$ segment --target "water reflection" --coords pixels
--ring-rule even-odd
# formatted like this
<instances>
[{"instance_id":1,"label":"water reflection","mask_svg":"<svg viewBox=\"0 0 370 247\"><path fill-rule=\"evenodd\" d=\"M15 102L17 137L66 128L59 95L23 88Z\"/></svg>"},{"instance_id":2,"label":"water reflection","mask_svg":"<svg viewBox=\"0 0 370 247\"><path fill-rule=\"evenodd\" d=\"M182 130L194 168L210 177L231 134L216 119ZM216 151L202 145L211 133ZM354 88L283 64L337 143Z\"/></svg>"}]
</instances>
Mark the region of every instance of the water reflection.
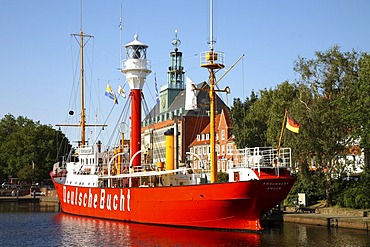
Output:
<instances>
[{"instance_id":1,"label":"water reflection","mask_svg":"<svg viewBox=\"0 0 370 247\"><path fill-rule=\"evenodd\" d=\"M24 203L13 202L9 203L0 203L0 212L4 213L7 212L25 212L23 213L30 212L60 212L60 207L58 203L49 202L37 203Z\"/></svg>"},{"instance_id":2,"label":"water reflection","mask_svg":"<svg viewBox=\"0 0 370 247\"><path fill-rule=\"evenodd\" d=\"M342 228L330 228L322 226L288 223L284 223L277 227L273 227L265 230L262 235L261 246L291 246L310 247L314 246L321 247L343 246L354 247L365 247L370 246L370 233L366 231Z\"/></svg>"},{"instance_id":3,"label":"water reflection","mask_svg":"<svg viewBox=\"0 0 370 247\"><path fill-rule=\"evenodd\" d=\"M282 247L301 246L305 247L312 246L322 247L341 246L370 246L370 232L359 230L353 230L341 228L327 228L327 227L288 223L267 227L262 234L200 230L138 224L89 218L70 215L58 212L59 208L58 204L40 204L8 203L0 204L0 246L123 246L250 246L277 246Z\"/></svg>"},{"instance_id":4,"label":"water reflection","mask_svg":"<svg viewBox=\"0 0 370 247\"><path fill-rule=\"evenodd\" d=\"M104 220L74 216L61 213L55 216L55 221L57 221L60 228L58 235L58 240L61 245L66 246L70 246L79 243L84 246L141 246L260 246L261 235L252 233L226 232L189 229L147 225Z\"/></svg>"}]
</instances>

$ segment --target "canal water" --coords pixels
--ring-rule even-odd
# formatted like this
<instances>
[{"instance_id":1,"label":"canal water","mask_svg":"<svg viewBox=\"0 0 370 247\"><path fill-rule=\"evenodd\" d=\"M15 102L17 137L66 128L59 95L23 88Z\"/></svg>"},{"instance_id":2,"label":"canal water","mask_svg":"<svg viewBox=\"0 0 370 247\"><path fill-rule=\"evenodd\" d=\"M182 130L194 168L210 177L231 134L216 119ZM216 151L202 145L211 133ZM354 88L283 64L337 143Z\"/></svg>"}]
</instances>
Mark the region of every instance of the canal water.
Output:
<instances>
[{"instance_id":1,"label":"canal water","mask_svg":"<svg viewBox=\"0 0 370 247\"><path fill-rule=\"evenodd\" d=\"M48 204L0 204L0 246L120 246L227 246L276 246L280 247L305 246L323 247L330 246L360 246L366 247L370 246L370 235L367 231L344 229L336 229L319 226L304 225L289 223L284 223L266 228L262 234L187 229L120 222L73 216L59 212L58 205L54 203Z\"/></svg>"}]
</instances>

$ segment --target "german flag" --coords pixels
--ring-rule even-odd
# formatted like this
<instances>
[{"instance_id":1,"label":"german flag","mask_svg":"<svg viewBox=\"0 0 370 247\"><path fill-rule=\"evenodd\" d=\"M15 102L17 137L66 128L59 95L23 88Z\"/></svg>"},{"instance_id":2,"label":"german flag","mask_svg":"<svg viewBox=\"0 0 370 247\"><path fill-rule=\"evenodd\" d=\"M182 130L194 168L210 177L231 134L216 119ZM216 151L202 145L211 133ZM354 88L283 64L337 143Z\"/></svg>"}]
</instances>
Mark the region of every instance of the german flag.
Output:
<instances>
[{"instance_id":1,"label":"german flag","mask_svg":"<svg viewBox=\"0 0 370 247\"><path fill-rule=\"evenodd\" d=\"M300 124L295 120L291 117L290 116L288 113L287 115L286 128L291 131L295 133L299 133Z\"/></svg>"}]
</instances>

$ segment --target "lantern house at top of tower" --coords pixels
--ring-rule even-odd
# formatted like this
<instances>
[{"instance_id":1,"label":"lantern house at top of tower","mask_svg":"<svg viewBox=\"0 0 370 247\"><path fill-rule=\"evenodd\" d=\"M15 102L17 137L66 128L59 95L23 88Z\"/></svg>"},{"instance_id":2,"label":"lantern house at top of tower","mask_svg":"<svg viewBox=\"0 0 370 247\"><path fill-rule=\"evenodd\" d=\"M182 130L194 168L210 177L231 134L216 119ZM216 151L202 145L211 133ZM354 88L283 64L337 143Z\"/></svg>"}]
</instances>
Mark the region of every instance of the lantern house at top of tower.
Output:
<instances>
[{"instance_id":1,"label":"lantern house at top of tower","mask_svg":"<svg viewBox=\"0 0 370 247\"><path fill-rule=\"evenodd\" d=\"M147 59L147 51L148 45L143 43L138 40L138 35L134 35L134 41L133 41L125 45L126 53L126 61L124 62L124 66L122 70L126 77L130 87L130 89L142 89L145 80L147 76L151 72L150 67L150 63Z\"/></svg>"}]
</instances>

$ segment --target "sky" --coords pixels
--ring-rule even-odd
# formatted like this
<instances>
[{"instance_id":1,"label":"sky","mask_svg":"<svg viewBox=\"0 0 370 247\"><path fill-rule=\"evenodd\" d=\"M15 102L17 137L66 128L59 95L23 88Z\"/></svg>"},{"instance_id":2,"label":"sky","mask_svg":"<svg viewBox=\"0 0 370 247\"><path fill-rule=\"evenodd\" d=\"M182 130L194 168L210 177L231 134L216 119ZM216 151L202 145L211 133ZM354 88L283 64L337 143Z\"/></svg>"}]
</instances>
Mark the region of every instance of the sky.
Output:
<instances>
[{"instance_id":1,"label":"sky","mask_svg":"<svg viewBox=\"0 0 370 247\"><path fill-rule=\"evenodd\" d=\"M200 53L209 50L209 0L170 1L98 0L83 1L82 12L79 0L34 0L1 0L0 5L0 118L9 113L16 117L23 116L49 125L66 122L69 110L79 111L71 94L78 82L78 43L71 34L80 32L81 22L84 33L95 36L85 46L85 64L87 85L95 93L87 95L87 100L94 98L87 106L95 109L89 118L105 121L112 107L112 101L104 95L106 84L110 84L115 91L119 84L129 91L124 75L118 70L120 62L120 34L119 25L122 5L122 41L123 45L132 41L135 34L139 35L139 40L149 46L147 56L151 63L152 72L148 77L143 90L149 109L155 105L154 76L160 86L167 83L167 71L169 64L169 53L174 50L171 43L177 29L181 43L179 50L183 52L183 64L187 76L197 83L208 80L208 71L200 66ZM285 81L295 82L299 77L293 70L294 62L298 57L314 58L316 51L325 51L338 44L343 52L354 50L362 52L370 52L370 0L364 0L253 0L214 0L214 27L215 51L224 52L226 68L215 75L219 77L244 54L244 58L219 82L219 88L231 87L231 95L222 98L231 105L234 98L246 99L252 91L273 88ZM119 114L119 108L125 104L121 101L114 109L113 114Z\"/></svg>"}]
</instances>

